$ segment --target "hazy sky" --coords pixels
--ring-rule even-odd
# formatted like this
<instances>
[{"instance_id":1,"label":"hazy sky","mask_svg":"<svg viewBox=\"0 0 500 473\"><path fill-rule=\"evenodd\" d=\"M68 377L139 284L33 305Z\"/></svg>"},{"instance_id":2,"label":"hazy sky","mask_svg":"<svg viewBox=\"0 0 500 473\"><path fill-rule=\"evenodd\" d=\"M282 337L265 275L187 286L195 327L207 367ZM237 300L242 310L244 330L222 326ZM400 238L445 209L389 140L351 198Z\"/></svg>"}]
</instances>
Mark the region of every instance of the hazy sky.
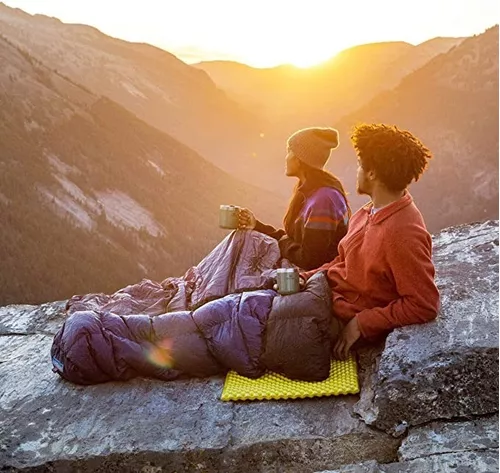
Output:
<instances>
[{"instance_id":1,"label":"hazy sky","mask_svg":"<svg viewBox=\"0 0 500 473\"><path fill-rule=\"evenodd\" d=\"M301 66L307 66L327 59L343 49L359 44L382 41L401 40L416 44L437 36L468 36L482 32L499 21L498 0L357 0L130 0L3 0L7 5L20 8L30 13L41 13L58 18L65 22L89 24L110 35L128 40L151 43L172 52L187 62L215 59L232 59L259 67L271 66L280 63L291 63Z\"/></svg>"}]
</instances>

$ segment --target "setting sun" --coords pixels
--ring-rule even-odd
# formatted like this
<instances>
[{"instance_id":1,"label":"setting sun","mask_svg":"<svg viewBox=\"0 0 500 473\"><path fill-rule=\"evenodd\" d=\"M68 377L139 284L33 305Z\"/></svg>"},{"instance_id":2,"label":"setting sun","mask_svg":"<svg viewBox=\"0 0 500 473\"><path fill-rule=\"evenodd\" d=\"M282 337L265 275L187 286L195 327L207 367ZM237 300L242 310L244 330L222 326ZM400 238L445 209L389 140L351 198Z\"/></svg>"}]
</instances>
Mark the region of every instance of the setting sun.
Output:
<instances>
[{"instance_id":1,"label":"setting sun","mask_svg":"<svg viewBox=\"0 0 500 473\"><path fill-rule=\"evenodd\" d=\"M337 47L333 44L328 44L320 46L314 45L303 45L298 45L295 49L287 54L277 51L275 52L271 51L268 53L260 53L259 58L252 61L255 67L267 67L273 64L289 64L301 68L308 68L319 64L329 59L342 49Z\"/></svg>"},{"instance_id":2,"label":"setting sun","mask_svg":"<svg viewBox=\"0 0 500 473\"><path fill-rule=\"evenodd\" d=\"M296 57L293 61L289 61L289 63L299 68L308 68L319 64L331 57L331 54L326 55L321 57L318 57L314 55L307 55L307 54L302 57Z\"/></svg>"}]
</instances>

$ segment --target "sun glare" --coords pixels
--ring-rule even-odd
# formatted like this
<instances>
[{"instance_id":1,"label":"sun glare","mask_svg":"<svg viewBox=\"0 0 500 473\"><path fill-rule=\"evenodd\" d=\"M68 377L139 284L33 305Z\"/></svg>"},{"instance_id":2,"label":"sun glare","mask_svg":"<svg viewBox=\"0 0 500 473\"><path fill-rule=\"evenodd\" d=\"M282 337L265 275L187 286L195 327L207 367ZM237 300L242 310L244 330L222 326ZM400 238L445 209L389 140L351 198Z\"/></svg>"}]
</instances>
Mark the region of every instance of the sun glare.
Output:
<instances>
[{"instance_id":1,"label":"sun glare","mask_svg":"<svg viewBox=\"0 0 500 473\"><path fill-rule=\"evenodd\" d=\"M271 50L249 51L245 54L238 55L234 60L244 63L254 67L261 68L273 67L282 64L288 64L299 68L304 69L316 66L334 57L342 48L337 49L334 45L328 45L328 47L318 48L314 45L309 45L303 44L301 47L291 48L287 51L277 51Z\"/></svg>"},{"instance_id":2,"label":"sun glare","mask_svg":"<svg viewBox=\"0 0 500 473\"><path fill-rule=\"evenodd\" d=\"M296 44L295 47L290 48L286 51L272 51L276 54L269 53L269 55L260 52L260 60L265 61L274 62L275 64L284 63L290 64L300 68L309 68L315 66L328 60L337 54L343 45L338 45L334 43L322 44L304 41L302 44Z\"/></svg>"},{"instance_id":3,"label":"sun glare","mask_svg":"<svg viewBox=\"0 0 500 473\"><path fill-rule=\"evenodd\" d=\"M304 69L316 66L326 61L331 58L334 54L332 53L326 54L328 55L317 56L313 54L309 55L299 56L289 63L295 66Z\"/></svg>"}]
</instances>

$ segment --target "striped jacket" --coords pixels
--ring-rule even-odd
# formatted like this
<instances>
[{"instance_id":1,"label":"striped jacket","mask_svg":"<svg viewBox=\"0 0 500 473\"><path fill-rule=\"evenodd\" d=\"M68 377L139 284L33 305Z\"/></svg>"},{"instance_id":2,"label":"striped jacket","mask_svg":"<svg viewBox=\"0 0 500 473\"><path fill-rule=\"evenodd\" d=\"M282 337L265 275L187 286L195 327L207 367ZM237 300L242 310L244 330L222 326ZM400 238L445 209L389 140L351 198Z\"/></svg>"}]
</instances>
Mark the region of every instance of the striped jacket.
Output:
<instances>
[{"instance_id":1,"label":"striped jacket","mask_svg":"<svg viewBox=\"0 0 500 473\"><path fill-rule=\"evenodd\" d=\"M350 213L346 199L340 191L331 187L320 187L307 196L288 233L281 229L277 229L270 225L266 225L257 220L255 230L278 239L282 257L287 259L294 264L305 270L313 269L333 260L338 254L338 244L347 232Z\"/></svg>"}]
</instances>

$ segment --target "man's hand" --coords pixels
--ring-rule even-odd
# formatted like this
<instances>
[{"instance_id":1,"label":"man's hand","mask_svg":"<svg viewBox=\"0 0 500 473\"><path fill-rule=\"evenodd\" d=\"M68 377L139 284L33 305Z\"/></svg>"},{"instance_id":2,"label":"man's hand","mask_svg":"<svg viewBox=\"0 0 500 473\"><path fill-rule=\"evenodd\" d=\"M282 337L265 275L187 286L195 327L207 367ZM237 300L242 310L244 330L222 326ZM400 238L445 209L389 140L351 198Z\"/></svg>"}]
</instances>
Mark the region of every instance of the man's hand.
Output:
<instances>
[{"instance_id":1,"label":"man's hand","mask_svg":"<svg viewBox=\"0 0 500 473\"><path fill-rule=\"evenodd\" d=\"M349 352L353 344L361 337L361 333L358 324L357 317L354 317L344 328L340 334L339 338L335 345L333 349L333 358L340 360L346 360L349 356Z\"/></svg>"},{"instance_id":2,"label":"man's hand","mask_svg":"<svg viewBox=\"0 0 500 473\"><path fill-rule=\"evenodd\" d=\"M239 224L238 228L243 229L253 230L255 228L256 224L256 218L253 213L253 212L246 208L240 208L239 213Z\"/></svg>"}]
</instances>

